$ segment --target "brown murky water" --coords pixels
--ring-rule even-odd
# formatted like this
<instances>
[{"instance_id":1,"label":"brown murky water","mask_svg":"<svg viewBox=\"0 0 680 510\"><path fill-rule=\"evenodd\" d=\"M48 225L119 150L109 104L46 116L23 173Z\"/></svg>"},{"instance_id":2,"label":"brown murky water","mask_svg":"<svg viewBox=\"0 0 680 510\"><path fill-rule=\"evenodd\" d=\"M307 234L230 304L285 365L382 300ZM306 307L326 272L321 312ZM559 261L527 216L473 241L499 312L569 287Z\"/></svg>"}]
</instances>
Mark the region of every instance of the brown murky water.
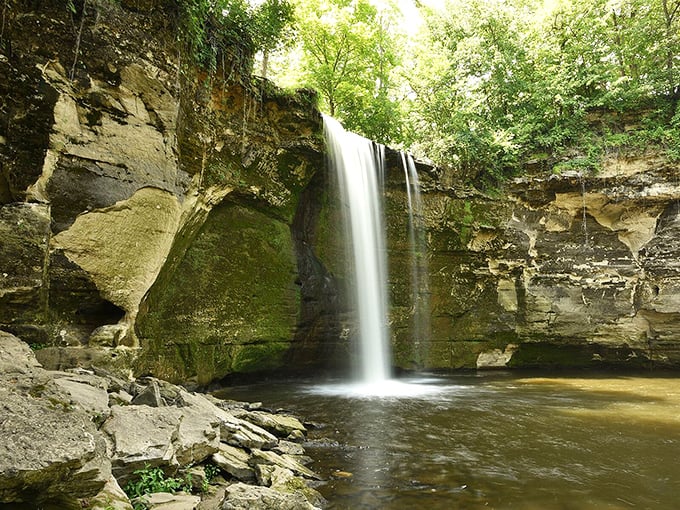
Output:
<instances>
[{"instance_id":1,"label":"brown murky water","mask_svg":"<svg viewBox=\"0 0 680 510\"><path fill-rule=\"evenodd\" d=\"M649 377L604 375L568 377L532 376L493 373L445 377L437 376L406 380L405 392L386 392L386 396L366 396L347 385L292 382L224 388L219 397L263 402L266 407L286 409L319 426L310 431L306 452L316 460L312 467L329 481L318 488L327 499L331 510L395 509L521 509L525 510L680 509L680 377Z\"/></svg>"}]
</instances>

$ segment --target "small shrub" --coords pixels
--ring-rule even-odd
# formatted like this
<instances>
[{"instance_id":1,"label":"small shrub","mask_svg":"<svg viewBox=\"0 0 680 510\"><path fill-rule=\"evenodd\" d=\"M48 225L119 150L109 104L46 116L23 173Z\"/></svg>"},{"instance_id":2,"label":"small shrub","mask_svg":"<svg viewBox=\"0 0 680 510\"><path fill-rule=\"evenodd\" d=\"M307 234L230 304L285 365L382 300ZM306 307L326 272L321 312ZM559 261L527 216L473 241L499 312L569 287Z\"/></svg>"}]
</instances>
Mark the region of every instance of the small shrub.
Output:
<instances>
[{"instance_id":1,"label":"small shrub","mask_svg":"<svg viewBox=\"0 0 680 510\"><path fill-rule=\"evenodd\" d=\"M129 482L124 489L129 498L133 499L148 494L159 492L168 492L172 493L183 490L189 492L191 491L191 481L186 479L170 477L167 477L163 470L159 467L151 468L147 466L143 469L133 471L139 477L134 481Z\"/></svg>"}]
</instances>

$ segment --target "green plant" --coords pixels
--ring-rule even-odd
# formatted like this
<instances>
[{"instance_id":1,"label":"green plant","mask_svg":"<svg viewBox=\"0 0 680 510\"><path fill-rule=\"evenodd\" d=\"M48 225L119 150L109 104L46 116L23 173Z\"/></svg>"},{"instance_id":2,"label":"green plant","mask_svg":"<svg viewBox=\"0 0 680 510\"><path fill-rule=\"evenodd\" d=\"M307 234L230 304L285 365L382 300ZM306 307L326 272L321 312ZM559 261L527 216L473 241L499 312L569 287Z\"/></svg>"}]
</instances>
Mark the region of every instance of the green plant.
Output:
<instances>
[{"instance_id":1,"label":"green plant","mask_svg":"<svg viewBox=\"0 0 680 510\"><path fill-rule=\"evenodd\" d=\"M214 478L218 475L220 471L219 467L212 464L207 464L204 466L204 470L206 478L209 482L212 482Z\"/></svg>"},{"instance_id":2,"label":"green plant","mask_svg":"<svg viewBox=\"0 0 680 510\"><path fill-rule=\"evenodd\" d=\"M224 72L231 71L243 77L249 77L252 70L254 56L257 51L267 52L273 50L292 22L293 11L286 0L266 0L258 6L251 6L246 0L188 0L179 4L179 33L192 62L213 74L221 67Z\"/></svg>"},{"instance_id":3,"label":"green plant","mask_svg":"<svg viewBox=\"0 0 680 510\"><path fill-rule=\"evenodd\" d=\"M191 480L187 478L183 478L167 477L164 471L159 467L152 468L147 465L144 469L133 471L138 476L136 480L128 482L124 490L130 499L136 498L148 494L158 492L174 492L182 490L189 492L191 491Z\"/></svg>"}]
</instances>

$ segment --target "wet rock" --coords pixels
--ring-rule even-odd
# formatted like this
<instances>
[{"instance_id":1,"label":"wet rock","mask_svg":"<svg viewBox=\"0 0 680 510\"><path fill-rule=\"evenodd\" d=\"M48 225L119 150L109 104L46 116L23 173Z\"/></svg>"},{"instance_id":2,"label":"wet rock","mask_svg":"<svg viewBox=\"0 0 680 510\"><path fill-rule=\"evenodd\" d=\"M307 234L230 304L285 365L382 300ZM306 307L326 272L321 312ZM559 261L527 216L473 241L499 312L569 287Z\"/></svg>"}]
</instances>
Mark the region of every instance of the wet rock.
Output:
<instances>
[{"instance_id":1,"label":"wet rock","mask_svg":"<svg viewBox=\"0 0 680 510\"><path fill-rule=\"evenodd\" d=\"M276 447L271 450L277 454L300 455L304 455L305 451L303 447L300 444L284 440L281 440Z\"/></svg>"}]
</instances>

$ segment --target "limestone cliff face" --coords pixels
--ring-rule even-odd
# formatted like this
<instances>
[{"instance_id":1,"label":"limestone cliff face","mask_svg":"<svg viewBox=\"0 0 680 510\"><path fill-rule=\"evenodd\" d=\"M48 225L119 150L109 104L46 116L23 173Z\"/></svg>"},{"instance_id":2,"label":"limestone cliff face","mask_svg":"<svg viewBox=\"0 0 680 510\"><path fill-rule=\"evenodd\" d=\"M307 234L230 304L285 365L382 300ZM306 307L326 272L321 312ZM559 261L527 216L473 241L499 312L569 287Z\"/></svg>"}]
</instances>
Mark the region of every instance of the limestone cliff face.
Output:
<instances>
[{"instance_id":1,"label":"limestone cliff face","mask_svg":"<svg viewBox=\"0 0 680 510\"><path fill-rule=\"evenodd\" d=\"M298 310L297 267L290 230L301 193L322 161L319 134L320 118L308 96L282 97L265 85L220 71L211 78L182 63L182 52L176 41L173 17L155 2L96 2L76 3L76 13L72 14L64 2L54 0L34 8L26 2L9 1L4 10L0 64L0 326L33 343L59 346L42 352L43 361L56 366L83 362L109 348L109 359L122 357L138 371L153 371L173 379L198 378L203 383L235 371L275 367L282 362L275 354L285 351L294 337ZM134 348L135 356L120 356L125 347Z\"/></svg>"},{"instance_id":2,"label":"limestone cliff face","mask_svg":"<svg viewBox=\"0 0 680 510\"><path fill-rule=\"evenodd\" d=\"M618 365L636 367L680 366L678 286L680 279L677 251L680 187L678 183L680 168L650 154L637 159L610 158L598 176L581 177L577 174L515 179L496 198L443 186L444 178L424 179L424 214L427 227L431 338L416 349L410 340L414 310L407 306L408 283L401 277L406 269L399 256L391 258L395 301L394 326L398 364L407 367L421 365L433 368L553 366L558 367ZM395 191L387 209L394 230L406 229L403 218L404 196ZM395 252L403 255L403 245L391 243Z\"/></svg>"},{"instance_id":3,"label":"limestone cliff face","mask_svg":"<svg viewBox=\"0 0 680 510\"><path fill-rule=\"evenodd\" d=\"M4 9L0 51L0 327L32 343L53 346L38 352L46 368L93 363L148 373L171 380L204 384L232 373L342 365L351 355L354 319L347 304L339 206L324 169L321 120L308 95L282 96L267 85L235 76L226 68L210 78L185 64L174 34L172 17L153 1L88 2L73 15L60 0L41 2L39 9L17 0L8 0ZM397 366L440 369L497 366L680 366L680 217L680 168L650 154L635 160L611 159L598 176L559 175L515 180L494 197L454 187L449 176L420 164L427 250L419 262L430 286L412 290L404 179L399 156L390 151L386 196L392 337ZM415 320L430 325L430 336L415 334Z\"/></svg>"}]
</instances>

